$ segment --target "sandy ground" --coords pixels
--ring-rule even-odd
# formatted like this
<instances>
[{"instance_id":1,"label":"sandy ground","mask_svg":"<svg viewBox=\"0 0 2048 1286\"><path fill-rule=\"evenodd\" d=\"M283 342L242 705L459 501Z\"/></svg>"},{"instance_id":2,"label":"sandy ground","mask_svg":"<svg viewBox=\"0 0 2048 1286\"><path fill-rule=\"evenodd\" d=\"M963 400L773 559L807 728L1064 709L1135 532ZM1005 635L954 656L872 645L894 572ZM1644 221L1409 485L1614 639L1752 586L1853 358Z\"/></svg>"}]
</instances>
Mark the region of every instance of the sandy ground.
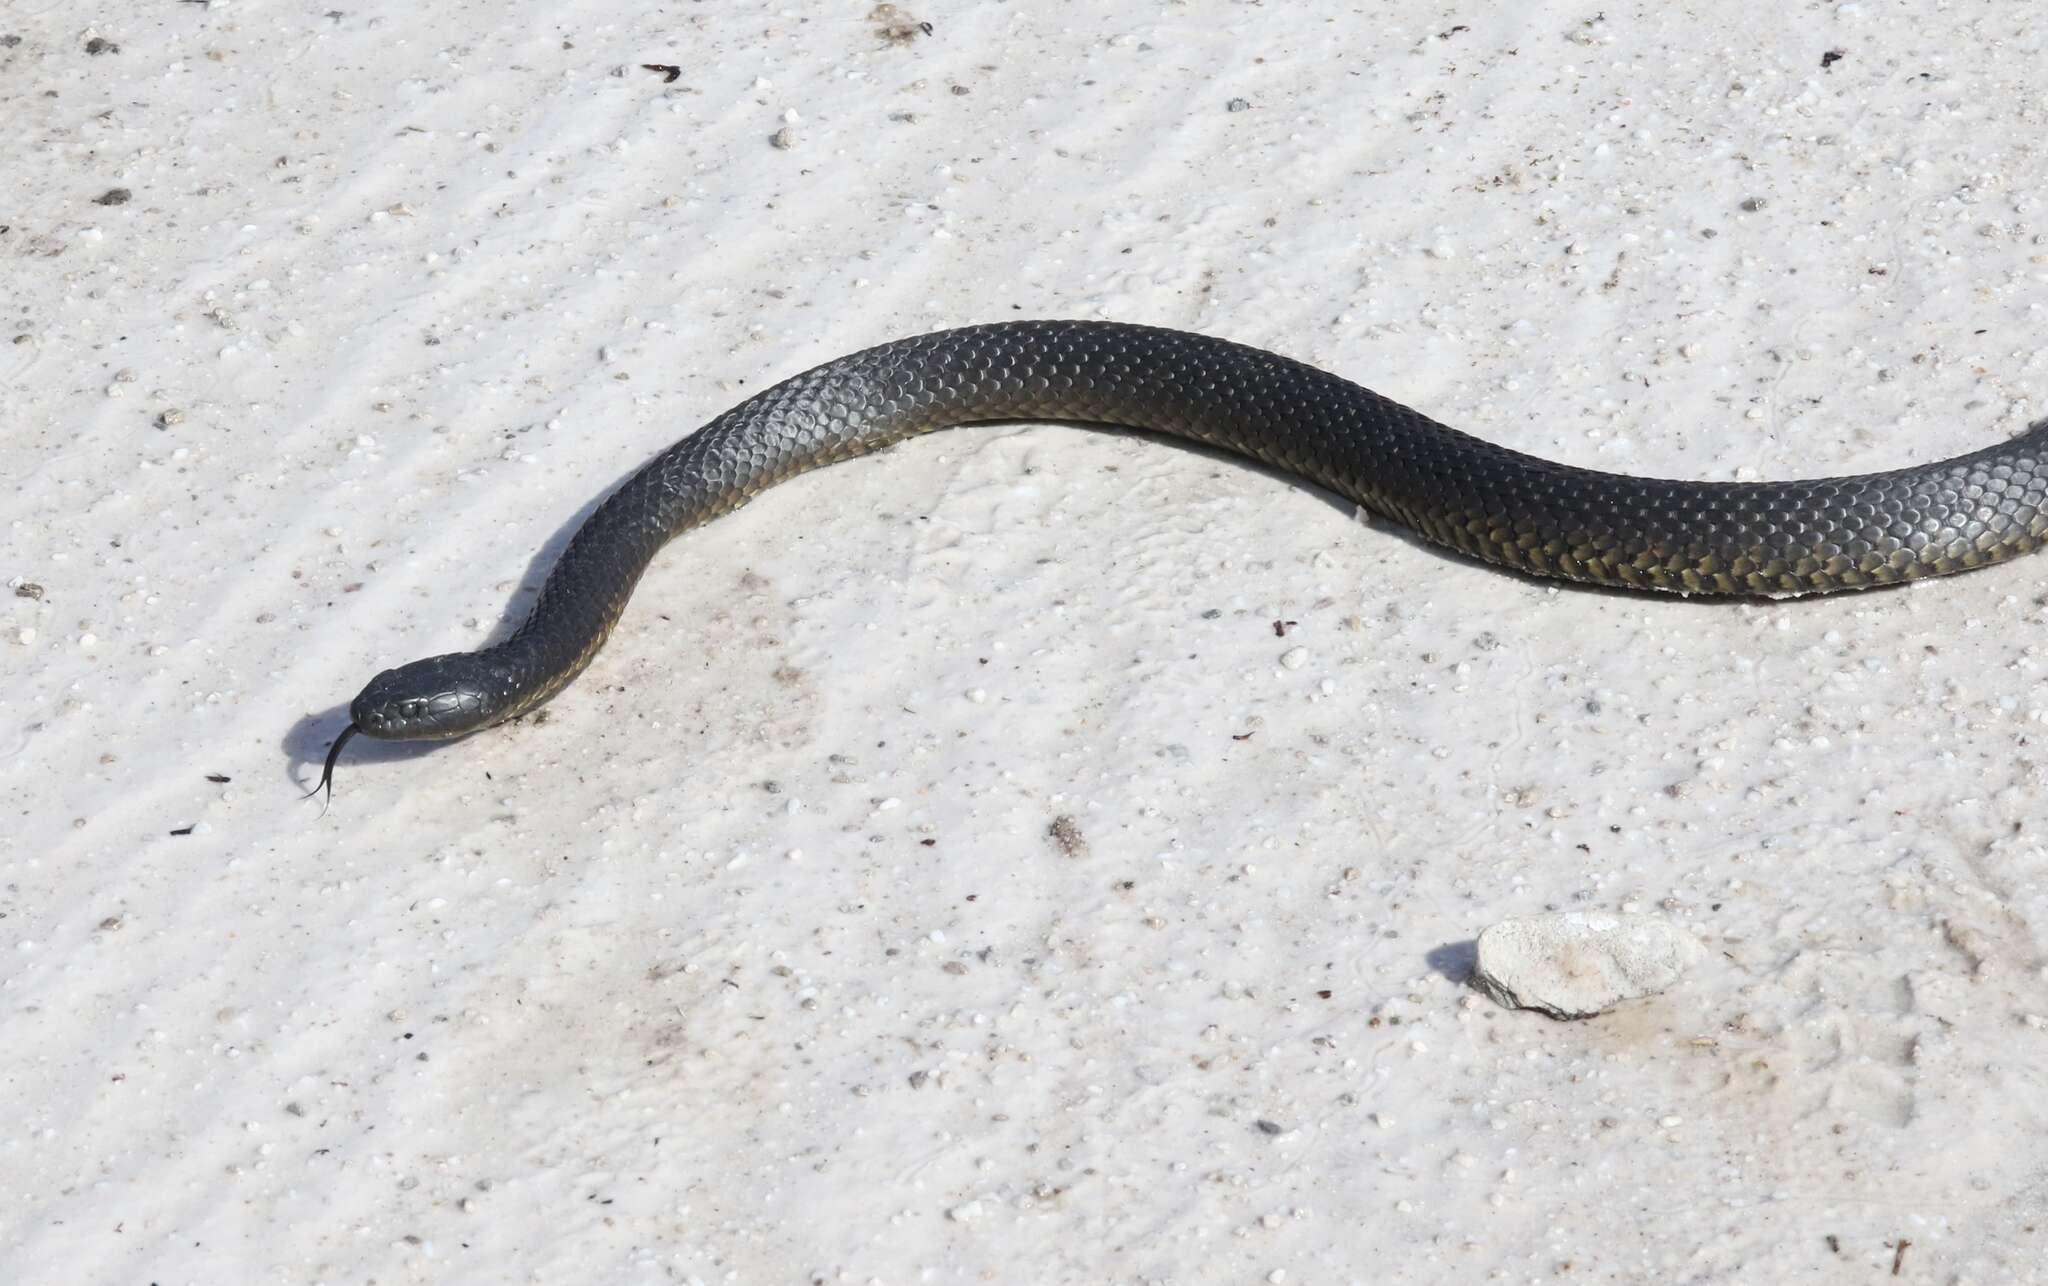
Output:
<instances>
[{"instance_id":1,"label":"sandy ground","mask_svg":"<svg viewBox=\"0 0 2048 1286\"><path fill-rule=\"evenodd\" d=\"M518 616L575 519L631 466L750 391L816 362L899 334L1006 316L1102 317L1183 326L1284 350L1516 448L1612 470L1717 479L1868 471L1993 443L2045 412L2044 40L2025 5L1864 2L1776 7L917 0L889 14L860 3L27 3L0 8L0 470L6 489L0 748L0 1281L71 1282L2048 1282L2048 700L2048 557L1896 592L1750 607L1552 589L1432 551L1280 476L1139 438L1047 425L958 430L795 481L668 550L598 663L540 719L429 750L351 746L330 811L299 799L350 698L377 668L479 641ZM1478 930L1546 907L1664 913L1699 935L1709 960L1675 991L1578 1025L1498 1009L1462 984Z\"/></svg>"}]
</instances>

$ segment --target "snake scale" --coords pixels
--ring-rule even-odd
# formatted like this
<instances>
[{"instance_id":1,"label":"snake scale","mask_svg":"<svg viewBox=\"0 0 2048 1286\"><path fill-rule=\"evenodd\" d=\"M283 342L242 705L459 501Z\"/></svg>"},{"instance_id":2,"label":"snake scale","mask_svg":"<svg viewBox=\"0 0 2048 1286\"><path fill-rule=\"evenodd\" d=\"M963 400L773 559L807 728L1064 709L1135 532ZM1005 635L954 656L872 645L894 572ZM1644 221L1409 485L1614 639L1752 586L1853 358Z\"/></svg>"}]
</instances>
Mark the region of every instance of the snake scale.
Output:
<instances>
[{"instance_id":1,"label":"snake scale","mask_svg":"<svg viewBox=\"0 0 2048 1286\"><path fill-rule=\"evenodd\" d=\"M524 625L496 647L418 660L376 675L350 705L351 722L330 748L319 787L331 788L334 763L348 738L454 738L535 709L586 668L620 617L642 572L666 541L794 475L942 427L995 419L1074 421L1145 429L1244 455L1313 482L1442 546L1525 573L1639 590L1774 598L1862 588L1985 566L2035 548L2048 532L2048 421L2000 444L1943 461L1861 476L1770 482L1669 481L1606 473L1549 462L1467 435L1340 377L1267 351L1191 332L1119 323L1051 320L976 325L894 341L830 361L751 397L650 460L587 517L552 568Z\"/></svg>"}]
</instances>

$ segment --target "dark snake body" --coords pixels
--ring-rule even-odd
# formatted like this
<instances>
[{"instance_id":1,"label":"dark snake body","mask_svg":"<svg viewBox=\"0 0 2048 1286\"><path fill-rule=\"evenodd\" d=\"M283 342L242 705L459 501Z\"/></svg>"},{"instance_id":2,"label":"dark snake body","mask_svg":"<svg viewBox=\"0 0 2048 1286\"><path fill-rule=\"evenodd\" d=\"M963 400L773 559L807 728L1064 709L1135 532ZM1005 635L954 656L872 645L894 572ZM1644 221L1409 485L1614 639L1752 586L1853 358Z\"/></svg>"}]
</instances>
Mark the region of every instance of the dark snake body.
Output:
<instances>
[{"instance_id":1,"label":"dark snake body","mask_svg":"<svg viewBox=\"0 0 2048 1286\"><path fill-rule=\"evenodd\" d=\"M1019 419L1092 422L1153 430L1241 454L1303 477L1465 555L1538 575L1633 589L1781 597L1859 588L1980 567L2035 548L2048 530L2048 423L1995 446L1937 463L1853 477L1753 483L1674 482L1598 472L1545 461L1461 433L1337 376L1269 352L1190 332L1105 322L1023 321L968 327L899 340L834 360L755 395L655 457L588 516L552 570L527 621L504 643L478 652L434 657L379 674L353 703L351 730L386 739L456 736L535 709L588 665L620 616L642 572L665 542L787 478L933 429L979 421Z\"/></svg>"}]
</instances>

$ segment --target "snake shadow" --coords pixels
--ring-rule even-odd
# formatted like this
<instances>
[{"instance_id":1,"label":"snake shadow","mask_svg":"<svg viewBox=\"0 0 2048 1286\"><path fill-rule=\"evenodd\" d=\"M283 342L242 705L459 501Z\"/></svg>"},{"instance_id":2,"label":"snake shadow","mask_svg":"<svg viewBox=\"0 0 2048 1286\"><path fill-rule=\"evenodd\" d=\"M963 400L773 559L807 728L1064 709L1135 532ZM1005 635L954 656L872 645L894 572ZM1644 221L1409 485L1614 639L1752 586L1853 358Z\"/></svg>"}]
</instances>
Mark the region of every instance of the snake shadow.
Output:
<instances>
[{"instance_id":1,"label":"snake shadow","mask_svg":"<svg viewBox=\"0 0 2048 1286\"><path fill-rule=\"evenodd\" d=\"M1365 513L1356 502L1283 468L1189 439L1145 429L1083 421L1051 421L1027 418L980 421L943 431L954 432L1057 424L1158 443L1234 468L1263 474L1371 528L1371 539L1394 539L1451 564L1483 567L1487 574L1506 583L1517 581L1531 587L1606 598L1642 600L1642 591L1542 577L1518 569L1485 563L1459 551L1435 544L1409 529ZM644 457L617 475L610 485L580 506L547 537L530 559L517 587L495 622L472 650L495 646L511 636L523 622L546 575L587 517L648 461ZM332 742L349 720L346 701L323 712L302 717L283 735L281 747L287 756L287 776L304 789L303 769L320 767ZM349 760L361 764L404 762L422 757L468 736L441 741L390 742L358 737L350 743ZM1689 595L1656 595L1662 609L1714 613L1730 601L1756 602L1752 596L1704 593ZM924 434L869 452L869 458L883 458L931 435ZM1903 589L1895 584L1861 592L1865 594ZM387 662L380 669L415 658L407 655Z\"/></svg>"}]
</instances>

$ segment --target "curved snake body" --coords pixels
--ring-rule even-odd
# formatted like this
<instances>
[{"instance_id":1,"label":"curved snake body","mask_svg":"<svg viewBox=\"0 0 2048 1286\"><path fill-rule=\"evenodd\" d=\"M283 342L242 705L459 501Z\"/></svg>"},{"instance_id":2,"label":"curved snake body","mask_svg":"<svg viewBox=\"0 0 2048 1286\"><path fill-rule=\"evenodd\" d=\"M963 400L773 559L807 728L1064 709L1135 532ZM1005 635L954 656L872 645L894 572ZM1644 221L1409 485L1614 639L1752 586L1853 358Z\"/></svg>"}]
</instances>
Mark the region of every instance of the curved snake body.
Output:
<instances>
[{"instance_id":1,"label":"curved snake body","mask_svg":"<svg viewBox=\"0 0 2048 1286\"><path fill-rule=\"evenodd\" d=\"M2035 548L2048 532L2048 422L1998 445L1936 463L1852 477L1741 483L1658 480L1593 471L1534 458L1459 432L1354 383L1264 350L1190 332L1099 321L1016 321L949 330L896 341L833 360L751 397L652 459L599 506L573 535L520 629L496 647L420 660L377 675L351 705L352 722L329 752L323 786L350 734L393 739L454 737L530 711L564 688L590 661L615 625L646 565L668 540L793 475L944 426L1008 419L1075 421L1142 428L1241 454L1310 480L1431 540L1479 559L1539 575L1632 589L1779 597L1860 588L1984 566Z\"/></svg>"}]
</instances>

